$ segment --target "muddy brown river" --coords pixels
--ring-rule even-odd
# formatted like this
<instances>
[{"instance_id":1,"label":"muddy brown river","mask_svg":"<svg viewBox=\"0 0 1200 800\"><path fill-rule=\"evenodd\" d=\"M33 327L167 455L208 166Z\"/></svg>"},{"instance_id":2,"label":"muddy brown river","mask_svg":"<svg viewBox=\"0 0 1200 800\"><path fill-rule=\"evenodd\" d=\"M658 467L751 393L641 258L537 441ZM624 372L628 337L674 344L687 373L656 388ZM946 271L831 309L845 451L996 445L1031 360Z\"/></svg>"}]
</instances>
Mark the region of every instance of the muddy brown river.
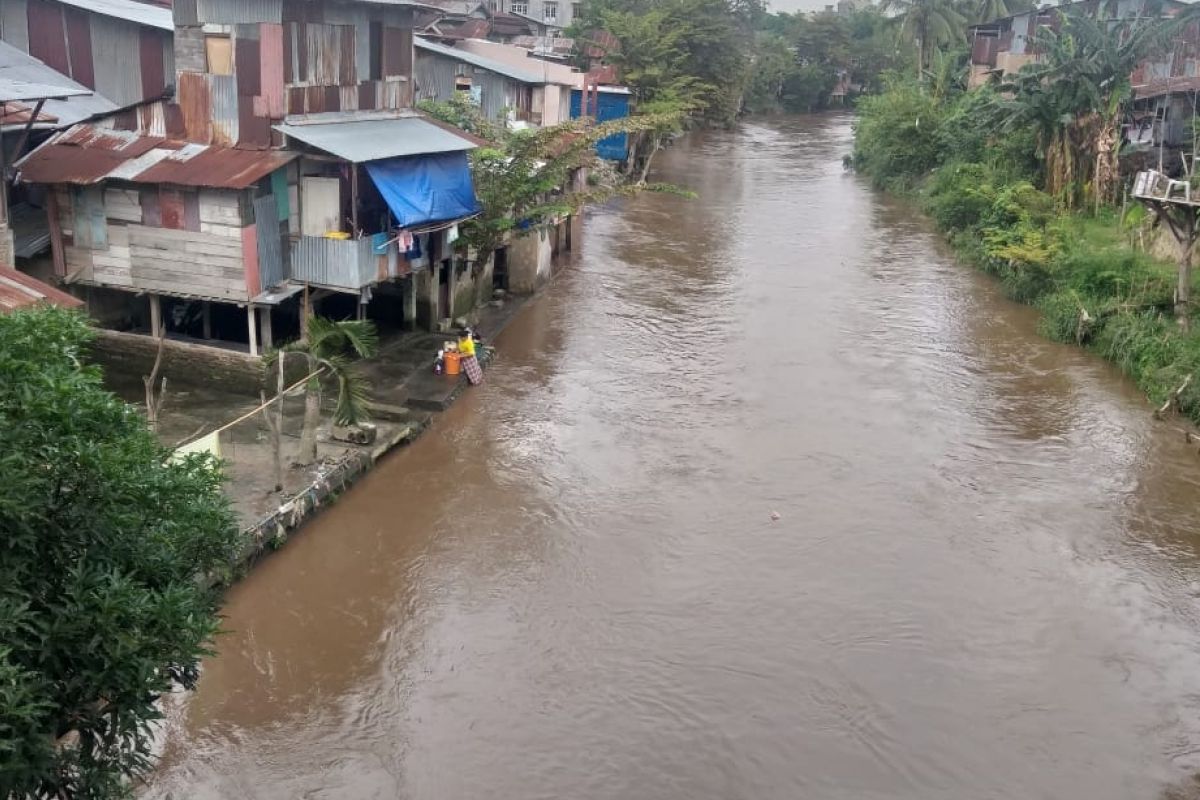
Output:
<instances>
[{"instance_id":1,"label":"muddy brown river","mask_svg":"<svg viewBox=\"0 0 1200 800\"><path fill-rule=\"evenodd\" d=\"M1033 312L1006 301L991 282L956 264L920 215L842 171L852 134L848 116L747 122L735 131L693 135L662 155L658 176L696 190L696 201L649 195L590 214L582 254L499 338L500 362L420 442L395 455L229 593L220 654L206 662L199 692L170 711L165 760L147 796L159 798L331 798L664 800L1072 798L1130 800L1189 796L1200 761L1200 460L1112 367L1084 353L1039 339Z\"/></svg>"}]
</instances>

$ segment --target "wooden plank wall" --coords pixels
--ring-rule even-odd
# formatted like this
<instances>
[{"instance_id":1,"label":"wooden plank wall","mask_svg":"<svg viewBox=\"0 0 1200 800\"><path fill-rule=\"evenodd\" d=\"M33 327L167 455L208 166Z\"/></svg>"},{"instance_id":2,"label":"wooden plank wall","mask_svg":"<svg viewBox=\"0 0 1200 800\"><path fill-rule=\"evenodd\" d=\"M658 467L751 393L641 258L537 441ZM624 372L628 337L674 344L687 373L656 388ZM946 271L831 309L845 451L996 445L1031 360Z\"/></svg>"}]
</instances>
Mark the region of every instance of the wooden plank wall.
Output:
<instances>
[{"instance_id":1,"label":"wooden plank wall","mask_svg":"<svg viewBox=\"0 0 1200 800\"><path fill-rule=\"evenodd\" d=\"M240 238L236 240L208 233L145 227L131 224L128 228L132 283L134 287L153 292L194 294L198 296L245 301L247 294Z\"/></svg>"},{"instance_id":2,"label":"wooden plank wall","mask_svg":"<svg viewBox=\"0 0 1200 800\"><path fill-rule=\"evenodd\" d=\"M77 281L129 290L244 302L249 298L242 238L245 225L238 191L229 190L194 190L152 187L108 186L103 192L107 246L96 250L74 246L74 208L70 189L60 186L55 189L59 207L66 272Z\"/></svg>"}]
</instances>

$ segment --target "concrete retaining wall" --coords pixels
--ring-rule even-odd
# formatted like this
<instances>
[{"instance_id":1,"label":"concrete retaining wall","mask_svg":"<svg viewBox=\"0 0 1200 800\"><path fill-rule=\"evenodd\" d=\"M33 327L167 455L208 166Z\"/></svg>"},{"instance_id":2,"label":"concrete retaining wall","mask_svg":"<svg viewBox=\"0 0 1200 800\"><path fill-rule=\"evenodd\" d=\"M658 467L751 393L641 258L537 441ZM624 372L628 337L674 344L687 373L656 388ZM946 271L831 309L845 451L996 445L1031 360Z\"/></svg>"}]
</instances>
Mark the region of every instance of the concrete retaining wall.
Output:
<instances>
[{"instance_id":1,"label":"concrete retaining wall","mask_svg":"<svg viewBox=\"0 0 1200 800\"><path fill-rule=\"evenodd\" d=\"M241 352L168 339L164 343L164 355L161 369L171 383L206 386L226 391L256 396L263 384L265 366L262 359ZM128 374L148 375L153 366L157 351L157 341L148 335L120 332L101 329L92 349L93 359L104 368L119 370Z\"/></svg>"},{"instance_id":2,"label":"concrete retaining wall","mask_svg":"<svg viewBox=\"0 0 1200 800\"><path fill-rule=\"evenodd\" d=\"M553 232L543 229L513 239L508 246L508 280L509 290L516 294L531 294L538 290L551 276L553 253Z\"/></svg>"}]
</instances>

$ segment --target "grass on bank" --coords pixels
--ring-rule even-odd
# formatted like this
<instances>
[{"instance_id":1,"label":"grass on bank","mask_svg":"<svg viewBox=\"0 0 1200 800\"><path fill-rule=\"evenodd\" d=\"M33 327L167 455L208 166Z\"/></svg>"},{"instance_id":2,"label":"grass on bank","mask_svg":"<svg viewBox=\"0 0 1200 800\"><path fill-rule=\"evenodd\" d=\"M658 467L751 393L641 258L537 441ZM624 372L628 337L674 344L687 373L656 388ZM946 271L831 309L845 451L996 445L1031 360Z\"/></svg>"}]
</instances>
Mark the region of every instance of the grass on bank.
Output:
<instances>
[{"instance_id":1,"label":"grass on bank","mask_svg":"<svg viewBox=\"0 0 1200 800\"><path fill-rule=\"evenodd\" d=\"M1140 245L1146 241L1149 221L1136 205L1122 217L1116 210L1103 209L1097 214L1064 211L1054 198L1037 188L1027 174L994 154L988 162L955 161L937 166L923 176L891 176L875 182L916 195L963 260L998 278L1010 298L1035 306L1041 311L1040 332L1051 339L1079 344L1116 363L1156 404L1164 400L1200 370L1200 319L1193 323L1191 333L1183 332L1173 315L1176 264L1153 257ZM1181 412L1200 424L1200 381L1193 381L1178 398Z\"/></svg>"}]
</instances>

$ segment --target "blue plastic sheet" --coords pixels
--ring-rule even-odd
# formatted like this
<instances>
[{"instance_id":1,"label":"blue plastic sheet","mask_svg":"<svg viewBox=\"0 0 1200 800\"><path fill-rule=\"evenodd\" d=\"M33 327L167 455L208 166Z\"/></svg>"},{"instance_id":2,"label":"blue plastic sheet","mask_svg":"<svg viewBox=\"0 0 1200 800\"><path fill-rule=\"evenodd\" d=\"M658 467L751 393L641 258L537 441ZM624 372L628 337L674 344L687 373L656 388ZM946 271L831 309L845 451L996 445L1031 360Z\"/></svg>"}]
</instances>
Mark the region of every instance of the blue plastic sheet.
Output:
<instances>
[{"instance_id":1,"label":"blue plastic sheet","mask_svg":"<svg viewBox=\"0 0 1200 800\"><path fill-rule=\"evenodd\" d=\"M407 228L426 223L452 220L470 216L479 212L480 207L474 191L466 152L452 152L439 154L402 157L372 161L365 164L368 173L386 202L400 227Z\"/></svg>"}]
</instances>

